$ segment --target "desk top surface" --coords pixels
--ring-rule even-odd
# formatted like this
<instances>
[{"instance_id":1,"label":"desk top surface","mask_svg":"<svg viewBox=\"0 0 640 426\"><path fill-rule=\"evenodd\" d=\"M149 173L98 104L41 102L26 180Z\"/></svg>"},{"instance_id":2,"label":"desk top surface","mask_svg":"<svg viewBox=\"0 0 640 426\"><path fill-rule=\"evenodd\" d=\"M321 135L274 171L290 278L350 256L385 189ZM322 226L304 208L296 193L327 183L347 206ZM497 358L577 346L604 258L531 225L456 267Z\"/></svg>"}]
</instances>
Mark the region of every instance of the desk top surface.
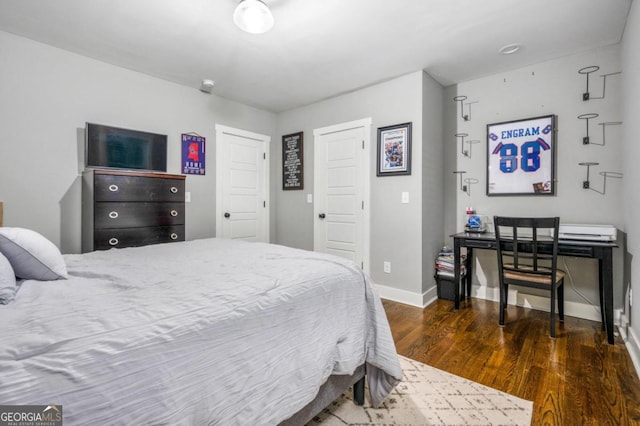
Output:
<instances>
[{"instance_id":1,"label":"desk top surface","mask_svg":"<svg viewBox=\"0 0 640 426\"><path fill-rule=\"evenodd\" d=\"M580 240L568 239L559 239L559 245L587 246L592 247L616 247L618 246L615 241ZM484 241L495 241L496 237L494 233L485 232L485 233L464 232L460 232L449 236L455 239L464 239ZM548 237L550 242L552 237Z\"/></svg>"}]
</instances>

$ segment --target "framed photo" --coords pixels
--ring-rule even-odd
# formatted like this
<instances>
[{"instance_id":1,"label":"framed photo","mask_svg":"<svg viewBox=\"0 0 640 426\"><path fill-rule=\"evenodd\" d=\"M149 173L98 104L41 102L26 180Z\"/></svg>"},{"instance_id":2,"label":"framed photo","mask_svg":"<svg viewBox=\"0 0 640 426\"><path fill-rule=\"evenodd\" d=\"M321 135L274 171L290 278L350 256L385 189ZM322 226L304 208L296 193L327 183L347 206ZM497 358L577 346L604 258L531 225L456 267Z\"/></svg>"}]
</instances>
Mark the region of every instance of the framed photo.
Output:
<instances>
[{"instance_id":1,"label":"framed photo","mask_svg":"<svg viewBox=\"0 0 640 426\"><path fill-rule=\"evenodd\" d=\"M282 162L283 168L282 172L283 186L283 190L300 190L304 188L303 151L303 131L291 134L282 136Z\"/></svg>"},{"instance_id":2,"label":"framed photo","mask_svg":"<svg viewBox=\"0 0 640 426\"><path fill-rule=\"evenodd\" d=\"M205 138L201 136L192 134L181 134L182 148L182 161L181 166L182 170L182 174L205 175L206 168L205 165Z\"/></svg>"},{"instance_id":3,"label":"framed photo","mask_svg":"<svg viewBox=\"0 0 640 426\"><path fill-rule=\"evenodd\" d=\"M487 125L487 196L516 195L555 195L556 119L555 115L537 117Z\"/></svg>"},{"instance_id":4,"label":"framed photo","mask_svg":"<svg viewBox=\"0 0 640 426\"><path fill-rule=\"evenodd\" d=\"M377 143L377 176L406 175L411 175L411 140L412 122L378 128Z\"/></svg>"}]
</instances>

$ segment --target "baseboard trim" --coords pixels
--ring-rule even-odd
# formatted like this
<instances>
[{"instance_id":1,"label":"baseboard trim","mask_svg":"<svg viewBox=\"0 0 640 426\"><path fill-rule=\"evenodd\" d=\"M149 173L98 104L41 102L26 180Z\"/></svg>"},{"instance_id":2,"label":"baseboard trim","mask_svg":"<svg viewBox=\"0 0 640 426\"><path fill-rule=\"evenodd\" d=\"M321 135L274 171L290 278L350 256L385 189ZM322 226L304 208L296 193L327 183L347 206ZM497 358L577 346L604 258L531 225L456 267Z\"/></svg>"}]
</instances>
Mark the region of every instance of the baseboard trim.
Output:
<instances>
[{"instance_id":1,"label":"baseboard trim","mask_svg":"<svg viewBox=\"0 0 640 426\"><path fill-rule=\"evenodd\" d=\"M625 339L625 344L629 353L631 359L635 368L637 374L640 376L640 340L637 335L635 331L632 327L627 327L627 339Z\"/></svg>"},{"instance_id":2,"label":"baseboard trim","mask_svg":"<svg viewBox=\"0 0 640 426\"><path fill-rule=\"evenodd\" d=\"M549 298L541 296L526 294L510 289L508 298L509 304L548 312L550 311ZM601 313L593 306L586 303L574 302L565 300L565 314L569 316L600 322L601 322ZM488 287L475 284L472 288L472 296L486 300L499 301L499 291L497 287ZM614 324L619 325L621 310L618 309L614 311Z\"/></svg>"},{"instance_id":3,"label":"baseboard trim","mask_svg":"<svg viewBox=\"0 0 640 426\"><path fill-rule=\"evenodd\" d=\"M376 289L381 298L417 307L423 308L434 302L437 298L437 290L435 286L421 294L382 285L376 284ZM549 298L522 293L510 288L508 298L511 305L519 306L549 312ZM565 301L565 314L569 316L585 319L598 322L601 322L601 314L595 307L589 304L569 301ZM479 285L473 285L471 295L476 298L498 302L499 300L499 289L496 287L490 287ZM622 314L620 308L614 311L614 325L619 326Z\"/></svg>"},{"instance_id":4,"label":"baseboard trim","mask_svg":"<svg viewBox=\"0 0 640 426\"><path fill-rule=\"evenodd\" d=\"M422 308L426 307L437 299L437 290L435 286L421 294L382 285L376 284L376 290L381 298L417 307Z\"/></svg>"}]
</instances>

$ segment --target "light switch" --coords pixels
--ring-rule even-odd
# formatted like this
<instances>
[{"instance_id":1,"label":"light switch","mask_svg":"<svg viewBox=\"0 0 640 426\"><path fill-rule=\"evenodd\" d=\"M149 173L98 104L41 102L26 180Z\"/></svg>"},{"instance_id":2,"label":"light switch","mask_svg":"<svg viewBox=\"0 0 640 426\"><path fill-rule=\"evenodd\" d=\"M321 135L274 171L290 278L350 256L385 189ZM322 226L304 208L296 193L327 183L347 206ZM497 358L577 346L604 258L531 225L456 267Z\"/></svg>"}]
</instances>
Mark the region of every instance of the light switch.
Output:
<instances>
[{"instance_id":1,"label":"light switch","mask_svg":"<svg viewBox=\"0 0 640 426\"><path fill-rule=\"evenodd\" d=\"M402 192L401 201L403 203L409 203L409 193L407 192Z\"/></svg>"},{"instance_id":2,"label":"light switch","mask_svg":"<svg viewBox=\"0 0 640 426\"><path fill-rule=\"evenodd\" d=\"M191 201L191 193L189 192L185 192L185 201L186 203L190 203Z\"/></svg>"},{"instance_id":3,"label":"light switch","mask_svg":"<svg viewBox=\"0 0 640 426\"><path fill-rule=\"evenodd\" d=\"M313 202L313 198L312 194L307 194L307 203L311 203Z\"/></svg>"}]
</instances>

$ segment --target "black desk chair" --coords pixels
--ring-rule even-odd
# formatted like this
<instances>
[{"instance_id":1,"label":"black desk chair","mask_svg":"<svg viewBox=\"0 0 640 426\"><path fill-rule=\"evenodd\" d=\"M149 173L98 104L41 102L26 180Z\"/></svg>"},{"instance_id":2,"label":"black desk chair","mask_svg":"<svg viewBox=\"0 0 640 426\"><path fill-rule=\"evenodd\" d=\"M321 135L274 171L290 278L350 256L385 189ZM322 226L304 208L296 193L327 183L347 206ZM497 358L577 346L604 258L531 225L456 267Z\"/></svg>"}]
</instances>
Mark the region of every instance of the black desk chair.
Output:
<instances>
[{"instance_id":1,"label":"black desk chair","mask_svg":"<svg viewBox=\"0 0 640 426\"><path fill-rule=\"evenodd\" d=\"M505 312L507 307L508 285L515 285L548 290L550 294L550 336L554 339L556 335L555 324L556 293L557 295L559 316L560 322L564 322L564 272L557 269L559 217L542 218L500 217L494 216L494 222L497 245L498 268L500 284L500 318L499 322L502 327L505 323ZM549 230L553 230L553 237L549 235Z\"/></svg>"}]
</instances>

